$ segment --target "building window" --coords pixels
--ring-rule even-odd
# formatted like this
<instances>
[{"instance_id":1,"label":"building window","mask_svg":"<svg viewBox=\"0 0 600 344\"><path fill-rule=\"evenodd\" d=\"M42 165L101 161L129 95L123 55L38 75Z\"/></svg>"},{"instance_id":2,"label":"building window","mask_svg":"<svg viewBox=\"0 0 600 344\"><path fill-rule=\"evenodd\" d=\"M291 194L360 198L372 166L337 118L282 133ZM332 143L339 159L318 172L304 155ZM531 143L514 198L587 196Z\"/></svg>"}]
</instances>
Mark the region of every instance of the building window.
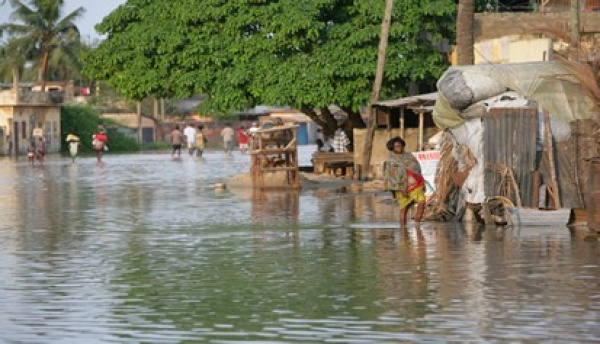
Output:
<instances>
[{"instance_id":1,"label":"building window","mask_svg":"<svg viewBox=\"0 0 600 344\"><path fill-rule=\"evenodd\" d=\"M27 125L26 121L22 121L22 139L26 139L27 137Z\"/></svg>"}]
</instances>

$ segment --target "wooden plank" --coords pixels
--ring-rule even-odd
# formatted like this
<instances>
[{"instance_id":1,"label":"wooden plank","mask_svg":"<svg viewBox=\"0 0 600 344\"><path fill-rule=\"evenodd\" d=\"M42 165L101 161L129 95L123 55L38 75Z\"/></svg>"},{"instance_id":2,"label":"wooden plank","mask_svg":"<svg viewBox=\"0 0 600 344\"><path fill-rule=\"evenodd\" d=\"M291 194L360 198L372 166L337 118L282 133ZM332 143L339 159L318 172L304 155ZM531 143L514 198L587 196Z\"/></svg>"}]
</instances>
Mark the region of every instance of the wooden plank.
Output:
<instances>
[{"instance_id":1,"label":"wooden plank","mask_svg":"<svg viewBox=\"0 0 600 344\"><path fill-rule=\"evenodd\" d=\"M270 133L285 130L289 130L294 129L298 127L297 125L285 125L281 126L278 126L270 128L260 129L259 129L254 132L258 134L263 133Z\"/></svg>"},{"instance_id":2,"label":"wooden plank","mask_svg":"<svg viewBox=\"0 0 600 344\"><path fill-rule=\"evenodd\" d=\"M289 153L295 151L295 147L291 148L268 148L252 150L250 153L252 155L259 155L280 154L284 154Z\"/></svg>"},{"instance_id":3,"label":"wooden plank","mask_svg":"<svg viewBox=\"0 0 600 344\"><path fill-rule=\"evenodd\" d=\"M267 172L282 171L297 171L299 167L295 166L291 166L287 167L282 166L280 167L264 167L260 170Z\"/></svg>"},{"instance_id":4,"label":"wooden plank","mask_svg":"<svg viewBox=\"0 0 600 344\"><path fill-rule=\"evenodd\" d=\"M556 173L556 166L554 160L554 152L552 135L550 127L550 115L548 111L544 109L544 125L545 131L544 146L545 150L548 155L549 161L550 178L551 186L549 186L549 193L554 201L555 208L561 208L561 203L559 195L558 187L558 183Z\"/></svg>"}]
</instances>

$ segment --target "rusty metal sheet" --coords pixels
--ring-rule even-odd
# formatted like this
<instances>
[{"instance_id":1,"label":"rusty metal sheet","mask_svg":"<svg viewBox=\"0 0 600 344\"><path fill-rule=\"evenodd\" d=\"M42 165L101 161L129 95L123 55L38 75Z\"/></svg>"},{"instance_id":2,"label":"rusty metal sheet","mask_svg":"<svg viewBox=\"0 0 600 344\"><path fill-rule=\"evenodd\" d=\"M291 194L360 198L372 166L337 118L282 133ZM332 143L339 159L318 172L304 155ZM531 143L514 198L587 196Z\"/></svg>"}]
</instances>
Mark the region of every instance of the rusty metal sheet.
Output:
<instances>
[{"instance_id":1,"label":"rusty metal sheet","mask_svg":"<svg viewBox=\"0 0 600 344\"><path fill-rule=\"evenodd\" d=\"M500 169L503 165L511 169L519 189L519 194L523 207L535 207L533 194L534 186L534 171L536 167L536 150L538 127L538 108L495 108L490 110L489 115L483 118L484 126L483 148L486 168L484 178L486 196L502 195L500 191L501 185L507 183L506 176ZM509 198L516 204L517 198L512 192Z\"/></svg>"}]
</instances>

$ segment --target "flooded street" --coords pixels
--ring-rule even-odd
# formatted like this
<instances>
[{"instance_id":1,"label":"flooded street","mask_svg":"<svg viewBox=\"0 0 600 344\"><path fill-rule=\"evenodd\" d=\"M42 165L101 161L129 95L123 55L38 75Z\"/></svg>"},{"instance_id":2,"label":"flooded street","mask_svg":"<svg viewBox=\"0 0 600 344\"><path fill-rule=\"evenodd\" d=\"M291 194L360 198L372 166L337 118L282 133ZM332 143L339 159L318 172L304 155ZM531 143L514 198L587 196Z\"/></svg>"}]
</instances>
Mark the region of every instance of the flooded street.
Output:
<instances>
[{"instance_id":1,"label":"flooded street","mask_svg":"<svg viewBox=\"0 0 600 344\"><path fill-rule=\"evenodd\" d=\"M179 161L164 153L118 155L107 154L99 165L92 156L79 158L74 165L69 159L51 155L43 166L32 166L23 159L0 159L0 303L0 343L350 343L485 342L600 342L600 245L564 227L484 228L460 224L425 223L419 230L412 227L404 234L397 229L397 211L386 193L354 194L340 190L304 190L298 193L260 193L245 189L216 190L213 184L227 181L232 175L249 170L249 157L209 152L202 161L183 155ZM303 166L308 164L309 154L304 154Z\"/></svg>"}]
</instances>

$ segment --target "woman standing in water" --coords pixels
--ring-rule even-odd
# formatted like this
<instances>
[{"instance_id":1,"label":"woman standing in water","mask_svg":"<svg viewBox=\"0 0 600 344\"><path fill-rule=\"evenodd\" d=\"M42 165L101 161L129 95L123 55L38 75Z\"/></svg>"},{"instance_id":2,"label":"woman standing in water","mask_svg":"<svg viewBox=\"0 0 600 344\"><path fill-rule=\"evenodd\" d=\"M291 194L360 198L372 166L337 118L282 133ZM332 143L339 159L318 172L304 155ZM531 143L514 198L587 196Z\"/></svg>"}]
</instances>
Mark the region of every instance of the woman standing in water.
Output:
<instances>
[{"instance_id":1,"label":"woman standing in water","mask_svg":"<svg viewBox=\"0 0 600 344\"><path fill-rule=\"evenodd\" d=\"M384 175L388 186L398 203L400 210L400 228L405 230L407 222L406 216L408 208L414 203L418 204L415 216L415 221L418 225L422 218L426 201L425 192L425 184L422 176L420 164L417 160L411 153L405 152L405 141L398 137L394 137L387 142L387 148L390 152L390 155L384 166Z\"/></svg>"}]
</instances>

